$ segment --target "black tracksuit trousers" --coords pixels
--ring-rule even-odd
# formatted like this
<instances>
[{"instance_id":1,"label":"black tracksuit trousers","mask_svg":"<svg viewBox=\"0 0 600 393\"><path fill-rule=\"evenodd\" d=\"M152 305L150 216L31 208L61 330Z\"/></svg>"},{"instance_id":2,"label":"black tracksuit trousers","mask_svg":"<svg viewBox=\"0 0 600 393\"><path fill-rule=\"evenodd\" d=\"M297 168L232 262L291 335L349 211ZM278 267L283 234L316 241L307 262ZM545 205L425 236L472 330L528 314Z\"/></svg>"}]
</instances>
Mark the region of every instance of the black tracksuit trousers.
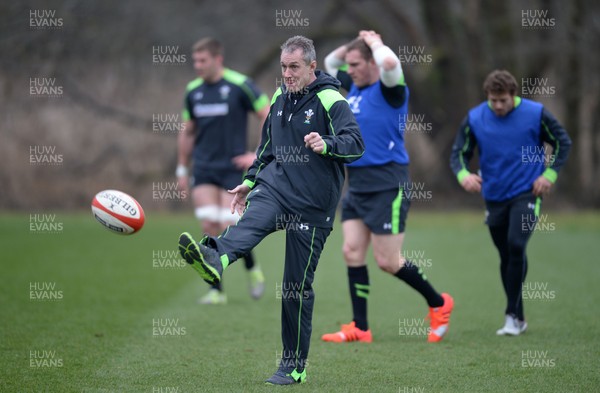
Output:
<instances>
[{"instance_id":1,"label":"black tracksuit trousers","mask_svg":"<svg viewBox=\"0 0 600 393\"><path fill-rule=\"evenodd\" d=\"M314 301L314 294L312 286L315 271L326 240L332 228L320 228L303 222L301 212L296 211L291 207L285 207L272 195L273 191L263 185L258 184L250 193L247 200L246 210L236 225L231 226L215 241L220 255L226 254L230 262L242 257L250 251L268 235L277 230L286 230L286 239L285 262L283 280L280 286L276 286L282 301L282 338L283 348L280 368L287 372L304 370L309 350L312 327L312 316Z\"/></svg>"}]
</instances>

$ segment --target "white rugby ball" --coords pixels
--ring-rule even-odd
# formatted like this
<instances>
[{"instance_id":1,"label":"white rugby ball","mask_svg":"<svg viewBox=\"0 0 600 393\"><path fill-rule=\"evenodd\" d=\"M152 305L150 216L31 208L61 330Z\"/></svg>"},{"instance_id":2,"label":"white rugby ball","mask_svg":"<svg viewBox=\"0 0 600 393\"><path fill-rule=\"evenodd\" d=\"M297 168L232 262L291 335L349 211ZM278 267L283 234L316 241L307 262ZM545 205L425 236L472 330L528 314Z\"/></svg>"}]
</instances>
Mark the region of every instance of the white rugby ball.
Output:
<instances>
[{"instance_id":1,"label":"white rugby ball","mask_svg":"<svg viewBox=\"0 0 600 393\"><path fill-rule=\"evenodd\" d=\"M138 231L143 227L145 220L144 212L140 204L134 198L127 194L116 190L104 190L95 195L92 201L92 212L97 221L110 230L119 234L125 235L129 235Z\"/></svg>"}]
</instances>

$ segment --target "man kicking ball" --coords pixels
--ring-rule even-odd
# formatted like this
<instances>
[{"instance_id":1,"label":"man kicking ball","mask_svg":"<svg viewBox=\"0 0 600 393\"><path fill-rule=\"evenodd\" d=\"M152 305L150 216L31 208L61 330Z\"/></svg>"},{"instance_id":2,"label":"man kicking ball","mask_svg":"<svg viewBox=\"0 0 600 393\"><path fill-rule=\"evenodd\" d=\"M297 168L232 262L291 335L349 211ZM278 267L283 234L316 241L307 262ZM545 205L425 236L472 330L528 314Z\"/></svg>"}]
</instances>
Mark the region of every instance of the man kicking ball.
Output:
<instances>
[{"instance_id":1,"label":"man kicking ball","mask_svg":"<svg viewBox=\"0 0 600 393\"><path fill-rule=\"evenodd\" d=\"M298 225L286 226L286 246L284 272L282 287L282 357L279 368L266 382L270 384L285 385L304 382L306 378L306 365L310 343L314 297L312 285L316 268L326 240L331 231L344 179L344 164L360 158L365 150L358 126L347 102L338 91L339 82L316 68L316 55L312 40L302 36L296 36L287 40L281 48L280 62L284 83L273 96L269 114L263 128L261 143L257 151L257 156L242 184L230 191L234 196L231 209L243 213L237 224L229 227L220 237L206 237L198 244L187 232L180 235L179 246L182 257L211 285L220 282L224 271L229 265L252 249L269 234L281 228L280 217L299 217ZM302 160L290 159L289 154L300 155Z\"/></svg>"}]
</instances>

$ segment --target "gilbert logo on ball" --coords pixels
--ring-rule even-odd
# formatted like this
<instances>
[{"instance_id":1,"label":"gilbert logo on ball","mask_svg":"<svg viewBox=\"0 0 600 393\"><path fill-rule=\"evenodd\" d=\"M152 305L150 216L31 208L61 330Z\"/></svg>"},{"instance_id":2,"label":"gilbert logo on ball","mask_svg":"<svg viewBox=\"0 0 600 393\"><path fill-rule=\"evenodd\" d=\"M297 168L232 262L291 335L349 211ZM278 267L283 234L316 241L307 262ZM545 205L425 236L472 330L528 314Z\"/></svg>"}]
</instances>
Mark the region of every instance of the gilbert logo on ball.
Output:
<instances>
[{"instance_id":1,"label":"gilbert logo on ball","mask_svg":"<svg viewBox=\"0 0 600 393\"><path fill-rule=\"evenodd\" d=\"M143 227L145 220L144 212L140 204L134 198L127 194L116 190L105 190L100 192L93 198L91 207L93 214L97 221L111 231L124 235L132 234L138 231Z\"/></svg>"}]
</instances>

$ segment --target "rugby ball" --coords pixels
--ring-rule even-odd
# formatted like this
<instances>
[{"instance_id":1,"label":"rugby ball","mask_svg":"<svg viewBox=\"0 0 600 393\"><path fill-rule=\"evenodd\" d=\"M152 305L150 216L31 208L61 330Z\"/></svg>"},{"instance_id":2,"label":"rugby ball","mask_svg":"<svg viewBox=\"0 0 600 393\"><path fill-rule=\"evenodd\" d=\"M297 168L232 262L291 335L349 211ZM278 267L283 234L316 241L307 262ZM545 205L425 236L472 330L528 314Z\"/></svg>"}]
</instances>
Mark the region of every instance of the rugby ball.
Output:
<instances>
[{"instance_id":1,"label":"rugby ball","mask_svg":"<svg viewBox=\"0 0 600 393\"><path fill-rule=\"evenodd\" d=\"M145 220L144 212L140 204L134 198L127 194L116 190L105 190L96 194L92 201L91 207L93 215L98 222L108 229L116 233L124 235L129 235L138 231L143 227Z\"/></svg>"}]
</instances>

